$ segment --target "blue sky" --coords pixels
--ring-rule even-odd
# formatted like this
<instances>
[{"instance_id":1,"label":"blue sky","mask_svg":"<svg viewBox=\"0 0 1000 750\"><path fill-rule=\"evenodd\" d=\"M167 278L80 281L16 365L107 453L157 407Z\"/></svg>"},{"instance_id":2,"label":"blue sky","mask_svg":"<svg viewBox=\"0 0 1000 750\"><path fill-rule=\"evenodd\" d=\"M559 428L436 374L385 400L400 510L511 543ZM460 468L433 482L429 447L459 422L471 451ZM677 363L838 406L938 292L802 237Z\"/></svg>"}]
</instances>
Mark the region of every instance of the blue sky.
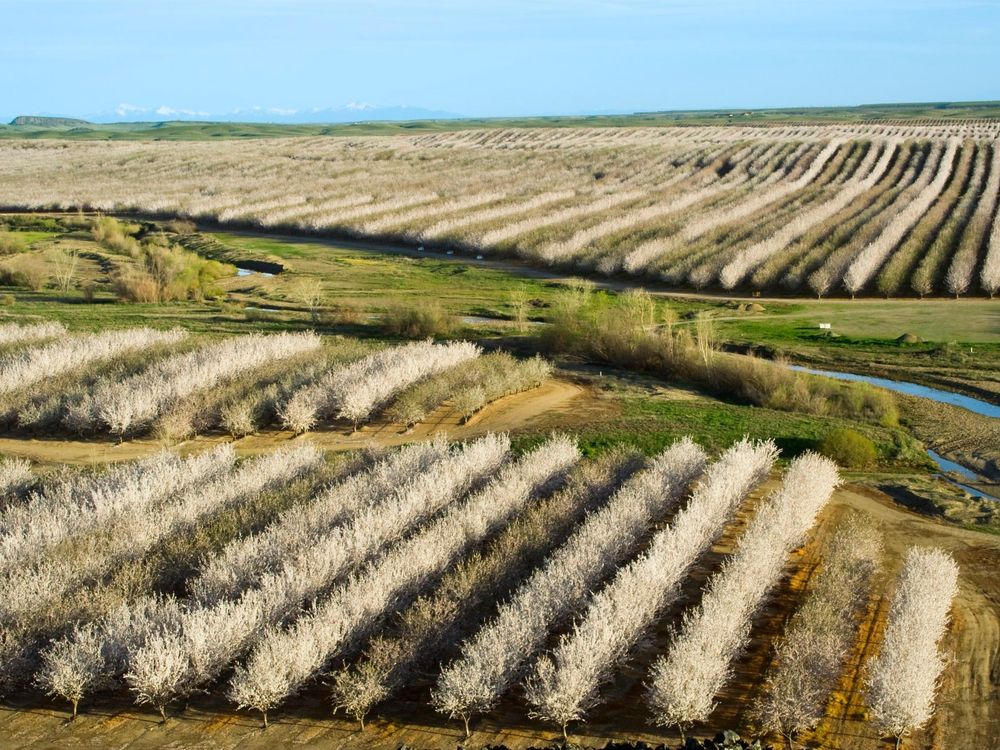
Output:
<instances>
[{"instance_id":1,"label":"blue sky","mask_svg":"<svg viewBox=\"0 0 1000 750\"><path fill-rule=\"evenodd\" d=\"M255 106L295 110L334 107L353 102L414 106L475 116L705 108L825 105L879 102L1000 99L1000 0L656 0L0 0L0 119L24 113L59 113L79 116L112 111L123 103L152 110L162 107L218 114Z\"/></svg>"}]
</instances>

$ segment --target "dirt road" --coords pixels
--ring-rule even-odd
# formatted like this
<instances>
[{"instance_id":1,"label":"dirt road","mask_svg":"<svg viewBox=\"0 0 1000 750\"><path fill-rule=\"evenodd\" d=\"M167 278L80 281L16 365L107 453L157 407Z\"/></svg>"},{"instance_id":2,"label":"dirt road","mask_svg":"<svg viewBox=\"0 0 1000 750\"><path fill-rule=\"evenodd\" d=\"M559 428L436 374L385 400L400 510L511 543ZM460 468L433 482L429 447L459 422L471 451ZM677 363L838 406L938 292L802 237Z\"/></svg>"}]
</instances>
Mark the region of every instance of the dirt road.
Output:
<instances>
[{"instance_id":1,"label":"dirt road","mask_svg":"<svg viewBox=\"0 0 1000 750\"><path fill-rule=\"evenodd\" d=\"M550 379L537 388L502 398L484 408L467 423L462 425L459 415L446 403L413 429L407 431L404 425L379 418L355 433L349 425L324 426L299 437L287 431L271 429L235 441L228 435L214 434L201 436L172 446L181 454L195 453L223 442L231 442L238 455L251 455L270 450L289 441L309 441L321 449L332 451L355 449L374 442L383 445L395 445L440 434L459 441L488 432L506 432L530 428L557 429L585 420L588 388L566 380ZM40 464L94 464L138 459L163 449L166 445L152 438L140 438L119 443L112 438L77 439L0 437L0 454L27 458Z\"/></svg>"}]
</instances>

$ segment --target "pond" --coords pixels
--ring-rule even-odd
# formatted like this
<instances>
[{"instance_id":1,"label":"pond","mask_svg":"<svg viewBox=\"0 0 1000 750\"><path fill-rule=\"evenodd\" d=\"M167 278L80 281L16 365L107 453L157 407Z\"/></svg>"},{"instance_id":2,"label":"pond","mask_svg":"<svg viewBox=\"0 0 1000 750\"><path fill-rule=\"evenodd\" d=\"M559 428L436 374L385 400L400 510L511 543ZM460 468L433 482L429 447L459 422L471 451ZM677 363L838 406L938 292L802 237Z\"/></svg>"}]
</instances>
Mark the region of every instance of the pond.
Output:
<instances>
[{"instance_id":1,"label":"pond","mask_svg":"<svg viewBox=\"0 0 1000 750\"><path fill-rule=\"evenodd\" d=\"M250 269L246 268L242 268L238 267L236 276L241 277L246 277L254 275L265 277L273 277L275 274Z\"/></svg>"}]
</instances>

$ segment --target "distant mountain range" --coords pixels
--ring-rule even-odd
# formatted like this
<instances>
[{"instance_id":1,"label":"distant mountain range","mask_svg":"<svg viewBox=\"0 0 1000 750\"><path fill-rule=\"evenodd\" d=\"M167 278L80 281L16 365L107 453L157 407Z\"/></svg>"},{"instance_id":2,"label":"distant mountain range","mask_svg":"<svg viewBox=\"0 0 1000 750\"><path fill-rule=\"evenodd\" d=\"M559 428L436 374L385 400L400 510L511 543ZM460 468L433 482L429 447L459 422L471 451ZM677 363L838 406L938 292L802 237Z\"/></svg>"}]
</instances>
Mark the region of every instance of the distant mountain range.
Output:
<instances>
[{"instance_id":1,"label":"distant mountain range","mask_svg":"<svg viewBox=\"0 0 1000 750\"><path fill-rule=\"evenodd\" d=\"M186 121L300 124L343 123L377 121L397 121L435 119L455 119L463 116L450 112L403 105L392 105L384 106L361 102L352 102L341 106L326 108L292 109L269 107L258 107L240 108L224 113L220 113L171 107L164 105L157 107L145 107L124 103L117 106L114 110L87 115L82 119L60 116L38 115L15 117L11 125L26 125L71 126L92 123L103 123Z\"/></svg>"}]
</instances>

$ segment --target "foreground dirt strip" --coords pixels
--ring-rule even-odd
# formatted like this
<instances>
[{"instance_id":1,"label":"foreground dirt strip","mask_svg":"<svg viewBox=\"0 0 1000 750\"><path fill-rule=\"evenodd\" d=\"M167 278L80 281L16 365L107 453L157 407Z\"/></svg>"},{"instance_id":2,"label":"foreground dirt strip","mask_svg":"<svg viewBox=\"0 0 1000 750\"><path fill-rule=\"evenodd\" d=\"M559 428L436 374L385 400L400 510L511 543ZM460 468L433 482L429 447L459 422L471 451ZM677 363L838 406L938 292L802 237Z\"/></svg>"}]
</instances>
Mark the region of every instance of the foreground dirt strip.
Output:
<instances>
[{"instance_id":1,"label":"foreground dirt strip","mask_svg":"<svg viewBox=\"0 0 1000 750\"><path fill-rule=\"evenodd\" d=\"M460 743L462 728L437 717L427 704L427 689L417 685L377 712L362 735L353 719L332 716L329 689L318 686L275 715L271 728L262 733L257 717L236 713L221 697L198 698L161 727L154 712L135 708L127 695L110 696L88 706L75 724L65 725L66 713L40 695L11 696L0 710L0 745L38 749L126 747L138 749L172 746L216 749L273 747L302 744L353 750L396 750L402 743L414 748L448 748ZM1000 583L994 574L1000 563L1000 538L948 526L895 508L884 495L850 485L837 492L812 543L792 558L787 581L768 610L755 623L755 643L736 669L740 681L765 664L775 635L780 631L785 603L796 598L815 564L815 548L844 512L854 509L882 524L886 546L886 574L896 573L904 550L912 544L939 546L953 553L961 567L960 590L954 613L955 624L945 646L955 655L945 677L935 718L928 730L910 739L908 747L980 750L1000 735L1000 708L995 681L1000 662ZM642 701L634 700L645 666L665 641L670 612L644 649L610 689L616 698L573 739L586 745L598 745L611 738L643 739L652 743L680 739L675 735L651 731ZM826 750L879 750L886 746L865 723L857 684L846 684L814 738ZM558 731L524 719L524 704L515 696L504 702L492 716L476 725L471 746L502 742L520 750L555 738ZM872 651L885 613L876 596L860 629L855 656ZM752 695L744 693L738 701L726 696L713 718L743 724ZM694 575L692 586L700 585L738 537L738 524L719 542L705 568Z\"/></svg>"},{"instance_id":2,"label":"foreground dirt strip","mask_svg":"<svg viewBox=\"0 0 1000 750\"><path fill-rule=\"evenodd\" d=\"M374 442L386 446L399 445L443 433L450 439L463 440L491 432L515 431L522 428L561 429L586 422L588 388L560 379L550 379L537 388L502 398L487 406L467 423L462 424L460 417L449 405L442 406L412 430L407 431L403 425L378 418L357 433L348 425L325 425L298 437L289 432L270 428L258 434L237 440L222 434L204 435L178 444L176 448L182 456L201 451L222 443L231 442L236 453L241 456L257 454L300 441L307 441L325 451L338 451L362 448ZM0 437L0 455L26 458L42 464L66 463L87 465L132 460L155 454L165 445L153 438L142 438L118 444L113 438L85 440L76 439Z\"/></svg>"}]
</instances>

